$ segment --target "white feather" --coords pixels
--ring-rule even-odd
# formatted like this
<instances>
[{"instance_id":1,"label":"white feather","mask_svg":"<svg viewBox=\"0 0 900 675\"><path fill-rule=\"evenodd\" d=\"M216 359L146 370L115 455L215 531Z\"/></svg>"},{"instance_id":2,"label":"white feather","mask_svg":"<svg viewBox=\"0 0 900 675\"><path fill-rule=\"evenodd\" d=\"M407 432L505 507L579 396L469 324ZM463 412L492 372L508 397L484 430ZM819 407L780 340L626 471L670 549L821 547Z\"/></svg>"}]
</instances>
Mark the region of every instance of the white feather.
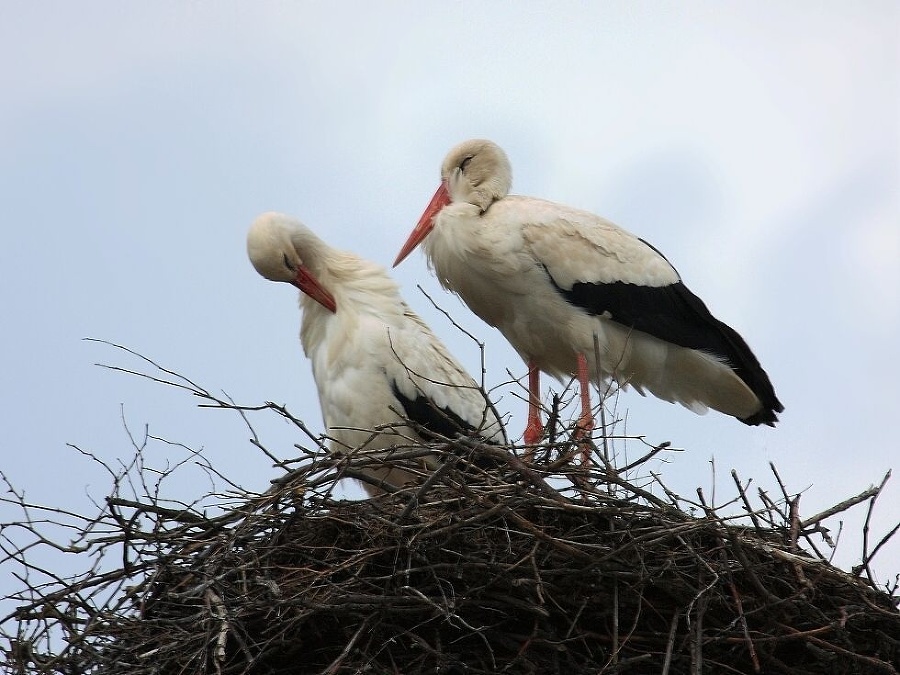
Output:
<instances>
[{"instance_id":1,"label":"white feather","mask_svg":"<svg viewBox=\"0 0 900 675\"><path fill-rule=\"evenodd\" d=\"M259 217L248 234L248 249L255 267L270 280L290 281L291 273L278 270L284 255L303 263L334 299L337 311L332 312L308 296L301 293L302 317L300 335L304 352L310 359L325 423L334 450L345 452L358 448L383 449L422 441L417 432L404 423L403 406L391 388L395 384L404 396L414 399L422 394L440 408L447 408L478 431L483 438L505 443L502 426L477 385L420 318L402 300L397 286L382 267L354 254L331 248L297 220L281 214L269 213ZM374 476L397 486L407 482L412 476L396 471L392 473L372 472ZM426 461L423 470L435 469L435 460ZM363 486L371 494L378 492L367 484ZM373 430L388 426L385 430L374 435Z\"/></svg>"},{"instance_id":2,"label":"white feather","mask_svg":"<svg viewBox=\"0 0 900 675\"><path fill-rule=\"evenodd\" d=\"M593 378L610 378L701 413L710 407L743 420L762 410L760 399L727 363L701 351L671 343L573 305L559 291L570 291L576 283L610 284L615 282L644 287L666 287L680 282L679 274L659 252L627 231L594 214L543 200L505 194L511 182L509 164L503 151L489 141L466 141L449 152L442 168L442 178L453 200L438 212L424 244L429 263L444 287L458 294L479 317L500 330L524 359L557 378L576 373L577 354L586 356ZM595 357L594 335L600 346L599 359Z\"/></svg>"}]
</instances>

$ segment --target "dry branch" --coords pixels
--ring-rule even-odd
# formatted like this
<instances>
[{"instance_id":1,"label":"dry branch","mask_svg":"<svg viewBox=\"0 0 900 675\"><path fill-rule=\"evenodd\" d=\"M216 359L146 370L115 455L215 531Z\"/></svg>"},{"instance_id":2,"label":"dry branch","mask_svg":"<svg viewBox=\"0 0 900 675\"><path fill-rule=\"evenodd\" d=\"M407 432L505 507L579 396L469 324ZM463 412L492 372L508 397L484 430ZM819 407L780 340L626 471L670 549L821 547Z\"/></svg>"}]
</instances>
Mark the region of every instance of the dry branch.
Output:
<instances>
[{"instance_id":1,"label":"dry branch","mask_svg":"<svg viewBox=\"0 0 900 675\"><path fill-rule=\"evenodd\" d=\"M729 523L708 506L702 519L645 501L620 478L614 494L550 495L528 480L541 471L480 472L448 448L448 468L428 481L370 501L334 502L322 469L337 469L343 458L321 455L307 461L265 493L252 495L217 518L116 496L108 498L112 509L99 519L107 534L89 544L94 555L118 546L128 550L128 563L111 572L31 590L34 599L7 619L7 661L17 673L321 673L528 672L688 672L729 668L727 672L892 673L900 656L900 620L895 597L794 548L788 522L772 530ZM119 593L84 595L86 589L113 588ZM55 630L66 642L47 642ZM411 460L390 460L412 468Z\"/></svg>"},{"instance_id":2,"label":"dry branch","mask_svg":"<svg viewBox=\"0 0 900 675\"><path fill-rule=\"evenodd\" d=\"M141 444L135 440L136 458L112 474L113 490L94 515L78 516L27 503L11 486L5 501L21 508L22 520L0 531L4 566L15 568L23 583L14 613L0 619L6 671L22 675L92 673L110 675L369 673L756 673L897 673L900 660L900 618L896 589L877 589L869 578L844 572L804 545L824 519L858 503L874 504L878 489L805 520L780 479L781 501L759 492L759 506L734 474L740 517L700 500L692 504L658 483L667 500L653 495L649 468L633 462L629 468L640 480L596 466L586 475L566 463L528 463L515 449L449 442L426 449L445 458L445 467L420 482L367 501L335 501L332 496L336 479L383 462L414 472L423 448L398 447L390 458L363 449L344 456L328 454L319 440L297 460L279 462L271 487L259 493L239 492L232 482L228 493L197 495L197 506L164 501L158 480L146 477ZM64 579L29 562L36 545L79 552L88 569ZM154 378L241 414L251 409L214 397L185 378L163 369ZM48 516L79 534L63 542L41 533ZM574 443L558 442L539 449L538 456L563 456L578 450ZM289 419L312 439L305 425L281 406L257 406ZM490 455L498 469L476 469L478 454ZM35 535L28 542L12 535L22 529ZM265 450L254 432L252 443Z\"/></svg>"}]
</instances>

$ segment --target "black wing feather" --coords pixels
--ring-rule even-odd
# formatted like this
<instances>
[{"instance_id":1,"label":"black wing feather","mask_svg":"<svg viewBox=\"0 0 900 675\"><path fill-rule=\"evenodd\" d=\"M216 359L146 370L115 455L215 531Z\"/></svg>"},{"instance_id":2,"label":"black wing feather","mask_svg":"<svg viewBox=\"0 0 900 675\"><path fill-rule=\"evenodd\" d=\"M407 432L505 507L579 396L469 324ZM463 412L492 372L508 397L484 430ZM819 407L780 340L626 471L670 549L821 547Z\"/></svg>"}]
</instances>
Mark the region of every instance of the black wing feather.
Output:
<instances>
[{"instance_id":1,"label":"black wing feather","mask_svg":"<svg viewBox=\"0 0 900 675\"><path fill-rule=\"evenodd\" d=\"M759 414L740 420L751 425L764 424L773 425L783 408L774 391L773 385L745 340L733 329L713 316L701 299L693 293L680 281L666 286L654 287L622 282L602 283L576 282L570 290L559 286L547 272L551 281L559 293L570 303L594 315L602 315L620 324L648 334L670 343L704 352L724 360L758 397L763 407Z\"/></svg>"},{"instance_id":2,"label":"black wing feather","mask_svg":"<svg viewBox=\"0 0 900 675\"><path fill-rule=\"evenodd\" d=\"M436 436L452 439L460 435L472 437L478 437L478 430L459 416L448 407L441 408L428 398L421 394L412 399L404 395L397 386L395 382L392 382L392 391L394 395L402 405L405 416L418 427Z\"/></svg>"},{"instance_id":3,"label":"black wing feather","mask_svg":"<svg viewBox=\"0 0 900 675\"><path fill-rule=\"evenodd\" d=\"M421 394L412 399L404 395L397 386L396 382L392 382L392 392L401 405L406 418L415 424L422 434L427 437L430 433L435 439L440 437L454 439L461 435L490 445L499 445L496 441L481 436L478 429L463 419L447 407L440 408L433 401ZM501 464L496 460L485 456L481 453L473 452L470 461L480 469L493 469Z\"/></svg>"}]
</instances>

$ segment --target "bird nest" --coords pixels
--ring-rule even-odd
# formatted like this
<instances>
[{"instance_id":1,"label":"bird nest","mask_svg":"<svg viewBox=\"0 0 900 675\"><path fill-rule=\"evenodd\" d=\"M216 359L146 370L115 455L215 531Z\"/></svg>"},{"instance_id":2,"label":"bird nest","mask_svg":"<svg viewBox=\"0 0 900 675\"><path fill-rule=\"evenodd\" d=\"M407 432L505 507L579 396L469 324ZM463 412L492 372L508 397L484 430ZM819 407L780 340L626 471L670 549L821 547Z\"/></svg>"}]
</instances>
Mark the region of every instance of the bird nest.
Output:
<instances>
[{"instance_id":1,"label":"bird nest","mask_svg":"<svg viewBox=\"0 0 900 675\"><path fill-rule=\"evenodd\" d=\"M564 443L543 448L553 455L529 462L508 449L447 443L429 449L445 457L443 467L417 484L364 501L334 500L332 491L338 477L366 478L365 468L384 462L413 471L422 448L400 448L388 459L364 452L340 458L315 447L265 493L216 495L220 515L208 516L209 508L171 508L157 496L125 497L118 491L107 498L100 514L85 521L81 550L95 559L106 556L108 567L30 588L5 624L7 673L181 674L420 673L896 673L900 657L900 618L896 589L877 589L864 576L868 560L852 575L830 565L815 548L824 518L863 500L874 503L878 487L805 522L786 493L752 508L746 488L735 478L743 516L726 516L699 497L690 504L650 479L624 479L639 474L646 456L622 472L600 463L587 472L570 461L579 448ZM487 456L496 468L481 469Z\"/></svg>"},{"instance_id":2,"label":"bird nest","mask_svg":"<svg viewBox=\"0 0 900 675\"><path fill-rule=\"evenodd\" d=\"M268 490L252 493L226 478L199 452L166 441L167 456L180 446L186 458L160 468L146 463L146 442L130 434L135 457L113 469L86 451L110 473L113 488L88 516L30 502L0 473L8 488L0 500L22 513L15 522L0 523L0 565L22 582L21 590L0 600L14 609L0 620L0 643L8 673L86 675L421 673L897 673L900 662L900 616L897 584L877 586L870 561L900 526L863 551L861 564L849 574L828 563L829 535L824 523L855 505L867 503L869 516L886 481L807 519L772 467L780 493L775 498L732 475L736 491L731 503L713 507L699 490L692 500L673 493L651 469L651 460L668 451L663 443L630 463L614 465L604 436L586 468L574 460L585 445L558 428L558 410L550 417L550 440L531 458L515 447L480 446L458 441L397 448L387 457L361 448L339 457L282 406L239 407L128 349L114 345L153 367L152 373L113 368L187 391L207 406L236 410L246 422L248 410L275 411L311 440L296 460L280 461L264 446L251 426L253 442L281 471ZM440 469L403 488L363 501L336 500L334 488L342 477L370 481L370 470L387 465L415 473L424 452L442 457ZM193 468L228 485L227 490L212 488L189 504L165 499L167 481ZM82 572L62 575L38 553L76 556Z\"/></svg>"}]
</instances>

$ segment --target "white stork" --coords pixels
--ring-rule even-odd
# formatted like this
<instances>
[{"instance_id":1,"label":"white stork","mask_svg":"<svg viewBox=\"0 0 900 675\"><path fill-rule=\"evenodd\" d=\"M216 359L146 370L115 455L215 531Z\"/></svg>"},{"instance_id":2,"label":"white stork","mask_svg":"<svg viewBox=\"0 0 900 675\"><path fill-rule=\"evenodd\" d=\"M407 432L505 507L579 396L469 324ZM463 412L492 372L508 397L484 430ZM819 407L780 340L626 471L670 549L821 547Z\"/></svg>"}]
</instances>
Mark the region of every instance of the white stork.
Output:
<instances>
[{"instance_id":1,"label":"white stork","mask_svg":"<svg viewBox=\"0 0 900 675\"><path fill-rule=\"evenodd\" d=\"M301 290L302 319L300 337L305 354L310 359L332 451L345 452L364 445L370 449L384 449L436 437L470 436L492 442L505 443L504 432L495 412L473 380L425 324L403 301L396 285L384 268L353 254L332 248L296 219L277 213L265 213L256 219L247 234L247 252L254 267L264 278L293 284ZM409 472L388 468L367 470L366 475L397 487L414 478ZM372 496L383 491L365 482L362 487ZM435 459L425 460L423 470L436 469ZM374 436L372 430L389 425L388 429Z\"/></svg>"},{"instance_id":2,"label":"white stork","mask_svg":"<svg viewBox=\"0 0 900 675\"><path fill-rule=\"evenodd\" d=\"M588 390L590 377L610 378L701 413L712 407L749 425L774 425L783 408L765 371L740 335L711 314L703 302L685 286L676 270L660 252L646 242L595 214L536 198L510 195L511 169L505 151L489 140L471 140L452 148L442 165L440 186L397 257L395 267L424 240L426 255L442 286L458 294L481 319L501 330L529 367L529 412L524 441L537 444L543 432L539 414L540 370L555 376L578 375L583 412L578 426L585 431L594 427Z\"/></svg>"}]
</instances>

